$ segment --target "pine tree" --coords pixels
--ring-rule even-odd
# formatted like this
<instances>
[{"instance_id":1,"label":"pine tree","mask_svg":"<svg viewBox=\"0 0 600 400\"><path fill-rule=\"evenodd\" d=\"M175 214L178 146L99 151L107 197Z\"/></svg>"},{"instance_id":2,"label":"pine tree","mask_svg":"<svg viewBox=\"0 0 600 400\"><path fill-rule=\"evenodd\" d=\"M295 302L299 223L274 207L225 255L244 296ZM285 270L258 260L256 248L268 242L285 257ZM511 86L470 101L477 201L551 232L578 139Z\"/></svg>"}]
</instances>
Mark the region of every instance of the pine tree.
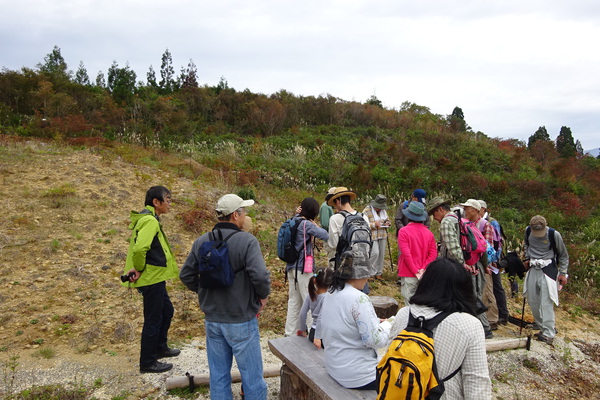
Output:
<instances>
[{"instance_id":1,"label":"pine tree","mask_svg":"<svg viewBox=\"0 0 600 400\"><path fill-rule=\"evenodd\" d=\"M556 141L556 148L561 157L565 158L574 157L577 151L575 143L570 127L562 126Z\"/></svg>"},{"instance_id":2,"label":"pine tree","mask_svg":"<svg viewBox=\"0 0 600 400\"><path fill-rule=\"evenodd\" d=\"M540 126L536 132L531 136L529 137L528 142L528 149L531 150L535 142L540 141L551 141L550 137L545 127L546 126Z\"/></svg>"},{"instance_id":3,"label":"pine tree","mask_svg":"<svg viewBox=\"0 0 600 400\"><path fill-rule=\"evenodd\" d=\"M185 88L198 87L197 74L197 68L195 64L191 58L186 69L182 68L181 72L180 81L180 87Z\"/></svg>"},{"instance_id":4,"label":"pine tree","mask_svg":"<svg viewBox=\"0 0 600 400\"><path fill-rule=\"evenodd\" d=\"M84 66L83 61L80 61L79 67L76 73L75 78L75 82L81 85L86 85L86 86L90 85L90 80L86 69Z\"/></svg>"},{"instance_id":5,"label":"pine tree","mask_svg":"<svg viewBox=\"0 0 600 400\"><path fill-rule=\"evenodd\" d=\"M161 76L161 80L159 86L163 93L172 93L175 88L175 82L174 78L175 74L174 69L172 63L172 58L171 54L167 48L162 57L161 69L160 72Z\"/></svg>"},{"instance_id":6,"label":"pine tree","mask_svg":"<svg viewBox=\"0 0 600 400\"><path fill-rule=\"evenodd\" d=\"M154 70L152 65L151 65L147 74L147 84L148 86L153 88L157 88L158 86L156 79L156 74Z\"/></svg>"},{"instance_id":7,"label":"pine tree","mask_svg":"<svg viewBox=\"0 0 600 400\"><path fill-rule=\"evenodd\" d=\"M104 73L101 71L99 71L96 78L95 85L100 88L106 88L106 82Z\"/></svg>"}]
</instances>

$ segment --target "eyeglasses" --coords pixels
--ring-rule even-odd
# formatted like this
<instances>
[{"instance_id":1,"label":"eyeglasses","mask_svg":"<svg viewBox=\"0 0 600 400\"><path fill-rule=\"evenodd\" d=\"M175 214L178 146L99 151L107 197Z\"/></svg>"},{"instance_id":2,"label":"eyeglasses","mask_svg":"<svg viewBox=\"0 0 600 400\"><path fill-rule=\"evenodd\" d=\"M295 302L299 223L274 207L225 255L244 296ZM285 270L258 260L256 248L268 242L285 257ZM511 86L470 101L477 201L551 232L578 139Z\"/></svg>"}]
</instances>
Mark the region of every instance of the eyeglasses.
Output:
<instances>
[{"instance_id":1,"label":"eyeglasses","mask_svg":"<svg viewBox=\"0 0 600 400\"><path fill-rule=\"evenodd\" d=\"M241 208L237 210L236 209L236 213L239 215L243 214L241 213L246 213L246 212L245 208Z\"/></svg>"}]
</instances>

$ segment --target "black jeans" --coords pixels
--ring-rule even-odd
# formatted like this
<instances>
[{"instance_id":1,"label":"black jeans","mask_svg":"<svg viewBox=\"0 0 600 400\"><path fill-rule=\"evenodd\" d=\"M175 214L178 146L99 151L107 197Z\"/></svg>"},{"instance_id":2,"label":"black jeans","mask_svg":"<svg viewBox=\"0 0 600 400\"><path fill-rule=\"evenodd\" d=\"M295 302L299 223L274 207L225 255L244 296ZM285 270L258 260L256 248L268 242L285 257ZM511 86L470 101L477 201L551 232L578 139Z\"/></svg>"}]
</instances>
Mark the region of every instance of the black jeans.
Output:
<instances>
[{"instance_id":1,"label":"black jeans","mask_svg":"<svg viewBox=\"0 0 600 400\"><path fill-rule=\"evenodd\" d=\"M500 273L496 274L492 273L493 291L496 301L498 309L498 316L499 320L507 320L509 315L507 307L506 296L504 289L502 285L501 275Z\"/></svg>"},{"instance_id":2,"label":"black jeans","mask_svg":"<svg viewBox=\"0 0 600 400\"><path fill-rule=\"evenodd\" d=\"M168 349L167 342L167 337L174 311L173 306L166 289L165 281L151 285L137 288L143 297L144 313L144 322L141 339L140 368L146 368L152 366L157 360L158 354Z\"/></svg>"}]
</instances>

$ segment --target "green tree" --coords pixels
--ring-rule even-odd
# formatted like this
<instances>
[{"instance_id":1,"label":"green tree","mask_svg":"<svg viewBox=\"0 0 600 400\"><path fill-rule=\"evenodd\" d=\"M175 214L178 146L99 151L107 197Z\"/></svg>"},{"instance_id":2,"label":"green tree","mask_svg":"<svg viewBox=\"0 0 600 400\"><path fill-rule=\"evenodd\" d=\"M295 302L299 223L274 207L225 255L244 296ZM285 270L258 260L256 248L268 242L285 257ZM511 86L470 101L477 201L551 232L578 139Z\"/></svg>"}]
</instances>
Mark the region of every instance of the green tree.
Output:
<instances>
[{"instance_id":1,"label":"green tree","mask_svg":"<svg viewBox=\"0 0 600 400\"><path fill-rule=\"evenodd\" d=\"M164 93L171 93L174 91L176 83L174 78L175 74L174 69L172 63L172 58L171 54L167 48L163 54L160 72L161 76L161 80L159 83L160 90Z\"/></svg>"},{"instance_id":2,"label":"green tree","mask_svg":"<svg viewBox=\"0 0 600 400\"><path fill-rule=\"evenodd\" d=\"M57 46L54 46L53 51L45 56L43 64L38 64L37 66L40 72L46 75L51 82L56 86L63 86L71 79L71 73L68 69L67 65L61 53L61 49Z\"/></svg>"},{"instance_id":3,"label":"green tree","mask_svg":"<svg viewBox=\"0 0 600 400\"><path fill-rule=\"evenodd\" d=\"M148 86L153 88L157 88L158 86L156 79L156 74L154 70L152 65L151 65L147 74L147 84Z\"/></svg>"},{"instance_id":4,"label":"green tree","mask_svg":"<svg viewBox=\"0 0 600 400\"><path fill-rule=\"evenodd\" d=\"M381 101L374 95L373 95L366 101L366 105L367 104L379 107L379 108L383 108L383 105Z\"/></svg>"},{"instance_id":5,"label":"green tree","mask_svg":"<svg viewBox=\"0 0 600 400\"><path fill-rule=\"evenodd\" d=\"M97 87L102 88L106 88L106 82L104 73L101 71L99 71L96 78L95 85Z\"/></svg>"},{"instance_id":6,"label":"green tree","mask_svg":"<svg viewBox=\"0 0 600 400\"><path fill-rule=\"evenodd\" d=\"M528 142L528 149L531 150L536 141L551 141L550 137L545 127L546 126L540 126L536 132L531 136L529 137Z\"/></svg>"},{"instance_id":7,"label":"green tree","mask_svg":"<svg viewBox=\"0 0 600 400\"><path fill-rule=\"evenodd\" d=\"M128 103L132 100L135 89L136 81L136 75L134 71L130 69L129 65L126 64L125 68L119 68L117 62L113 60L113 63L109 69L107 81L107 88L111 93L115 101Z\"/></svg>"},{"instance_id":8,"label":"green tree","mask_svg":"<svg viewBox=\"0 0 600 400\"><path fill-rule=\"evenodd\" d=\"M183 88L193 88L191 87L198 88L197 73L197 68L195 64L191 58L186 69L182 68L181 72L180 81L180 87Z\"/></svg>"},{"instance_id":9,"label":"green tree","mask_svg":"<svg viewBox=\"0 0 600 400\"><path fill-rule=\"evenodd\" d=\"M562 126L559 134L556 140L556 148L561 157L566 158L575 156L577 151L574 139L570 127Z\"/></svg>"},{"instance_id":10,"label":"green tree","mask_svg":"<svg viewBox=\"0 0 600 400\"><path fill-rule=\"evenodd\" d=\"M448 120L451 130L455 132L464 132L471 128L469 128L464 118L464 114L461 108L457 106L453 109L452 114L448 118Z\"/></svg>"},{"instance_id":11,"label":"green tree","mask_svg":"<svg viewBox=\"0 0 600 400\"><path fill-rule=\"evenodd\" d=\"M85 85L86 86L90 85L90 80L86 69L82 61L81 60L77 71L75 77L75 82L81 85Z\"/></svg>"}]
</instances>

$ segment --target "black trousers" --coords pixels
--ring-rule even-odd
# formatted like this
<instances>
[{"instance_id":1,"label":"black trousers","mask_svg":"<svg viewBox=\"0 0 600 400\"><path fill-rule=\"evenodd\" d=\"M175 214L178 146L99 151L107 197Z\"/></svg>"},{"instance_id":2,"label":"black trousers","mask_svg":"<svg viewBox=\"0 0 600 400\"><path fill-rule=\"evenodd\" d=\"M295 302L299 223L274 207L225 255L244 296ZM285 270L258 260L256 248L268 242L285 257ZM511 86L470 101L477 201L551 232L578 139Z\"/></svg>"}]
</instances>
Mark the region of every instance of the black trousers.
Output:
<instances>
[{"instance_id":1,"label":"black trousers","mask_svg":"<svg viewBox=\"0 0 600 400\"><path fill-rule=\"evenodd\" d=\"M509 315L507 307L506 296L504 289L502 285L501 274L496 274L492 273L493 291L496 301L498 309L498 316L499 320L507 320Z\"/></svg>"},{"instance_id":2,"label":"black trousers","mask_svg":"<svg viewBox=\"0 0 600 400\"><path fill-rule=\"evenodd\" d=\"M152 366L157 360L158 354L168 349L167 342L167 337L174 311L173 306L166 289L165 281L151 285L137 288L143 297L144 317L144 323L142 331L140 359L140 368L146 368Z\"/></svg>"}]
</instances>

